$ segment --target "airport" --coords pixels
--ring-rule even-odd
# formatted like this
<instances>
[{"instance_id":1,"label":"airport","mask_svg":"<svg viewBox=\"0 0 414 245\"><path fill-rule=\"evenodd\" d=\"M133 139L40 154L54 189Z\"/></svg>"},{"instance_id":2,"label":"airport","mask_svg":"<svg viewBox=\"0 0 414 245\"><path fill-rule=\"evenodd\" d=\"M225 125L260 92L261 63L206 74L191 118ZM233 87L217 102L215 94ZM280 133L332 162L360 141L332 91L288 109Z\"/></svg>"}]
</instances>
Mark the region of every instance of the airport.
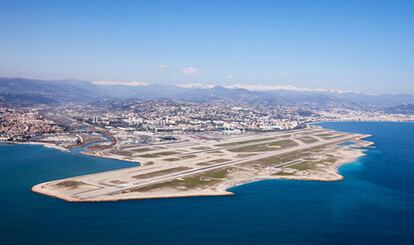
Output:
<instances>
[{"instance_id":1,"label":"airport","mask_svg":"<svg viewBox=\"0 0 414 245\"><path fill-rule=\"evenodd\" d=\"M338 180L342 178L336 171L339 165L360 157L364 153L358 148L368 146L370 142L362 140L369 135L343 133L325 129L315 126L311 126L307 128L282 132L260 133L226 136L199 134L180 136L174 141L157 144L125 145L83 152L90 155L139 162L141 166L93 174L48 182L34 186L32 191L74 202L102 201L193 196L226 195L233 194L226 189L240 184L265 179L279 178L330 181ZM345 142L353 142L352 145L340 145Z\"/></svg>"}]
</instances>

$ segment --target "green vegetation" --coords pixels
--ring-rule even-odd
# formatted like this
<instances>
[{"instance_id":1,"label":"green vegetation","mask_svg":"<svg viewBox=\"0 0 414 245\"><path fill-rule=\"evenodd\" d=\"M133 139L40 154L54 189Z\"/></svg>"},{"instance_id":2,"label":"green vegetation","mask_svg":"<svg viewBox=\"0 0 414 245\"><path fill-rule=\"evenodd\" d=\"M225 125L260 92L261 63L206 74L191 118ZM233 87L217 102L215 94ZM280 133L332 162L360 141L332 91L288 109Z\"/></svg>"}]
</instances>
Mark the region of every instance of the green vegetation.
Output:
<instances>
[{"instance_id":1,"label":"green vegetation","mask_svg":"<svg viewBox=\"0 0 414 245\"><path fill-rule=\"evenodd\" d=\"M329 130L325 129L319 129L317 130L310 131L308 132L304 132L300 134L313 134L318 133L331 132Z\"/></svg>"},{"instance_id":2,"label":"green vegetation","mask_svg":"<svg viewBox=\"0 0 414 245\"><path fill-rule=\"evenodd\" d=\"M292 140L286 139L288 140L283 140L269 143L269 146L277 146L283 148L281 149L295 146L297 146L297 143Z\"/></svg>"},{"instance_id":3,"label":"green vegetation","mask_svg":"<svg viewBox=\"0 0 414 245\"><path fill-rule=\"evenodd\" d=\"M318 136L324 139L332 139L341 137L345 136L343 134L329 133L321 133L323 134L319 134L315 135Z\"/></svg>"},{"instance_id":4,"label":"green vegetation","mask_svg":"<svg viewBox=\"0 0 414 245\"><path fill-rule=\"evenodd\" d=\"M324 137L329 137L334 135L336 134L330 133L323 133L315 135L321 137L323 138Z\"/></svg>"},{"instance_id":5,"label":"green vegetation","mask_svg":"<svg viewBox=\"0 0 414 245\"><path fill-rule=\"evenodd\" d=\"M213 149L211 147L201 146L199 147L193 147L190 149L197 150L208 150Z\"/></svg>"},{"instance_id":6,"label":"green vegetation","mask_svg":"<svg viewBox=\"0 0 414 245\"><path fill-rule=\"evenodd\" d=\"M182 159L178 158L165 158L167 159L163 159L161 160L168 161L177 161Z\"/></svg>"},{"instance_id":7,"label":"green vegetation","mask_svg":"<svg viewBox=\"0 0 414 245\"><path fill-rule=\"evenodd\" d=\"M229 168L214 170L202 174L191 176L164 182L142 187L137 187L122 191L121 193L140 192L145 192L164 188L181 189L185 190L189 189L200 188L208 186L212 186L215 184L219 183L222 179L226 177L229 172Z\"/></svg>"},{"instance_id":8,"label":"green vegetation","mask_svg":"<svg viewBox=\"0 0 414 245\"><path fill-rule=\"evenodd\" d=\"M182 179L178 179L171 181L172 187L179 187L185 189L190 189L203 187L207 185L208 185L219 182L217 181L219 180L213 180L204 178L201 176L190 176Z\"/></svg>"},{"instance_id":9,"label":"green vegetation","mask_svg":"<svg viewBox=\"0 0 414 245\"><path fill-rule=\"evenodd\" d=\"M299 140L306 144L310 144L313 143L318 142L318 140L310 136L305 136L300 138L299 139Z\"/></svg>"},{"instance_id":10,"label":"green vegetation","mask_svg":"<svg viewBox=\"0 0 414 245\"><path fill-rule=\"evenodd\" d=\"M294 172L288 172L280 171L280 172L272 174L272 175L277 176L291 176L295 174Z\"/></svg>"},{"instance_id":11,"label":"green vegetation","mask_svg":"<svg viewBox=\"0 0 414 245\"><path fill-rule=\"evenodd\" d=\"M297 163L299 164L290 165L289 168L290 168L301 171L312 169L316 168L315 167L315 163L314 162L306 161L305 162Z\"/></svg>"},{"instance_id":12,"label":"green vegetation","mask_svg":"<svg viewBox=\"0 0 414 245\"><path fill-rule=\"evenodd\" d=\"M309 157L321 151L324 148L321 146L317 146L319 147L314 147L307 150L302 150L296 151L289 153L273 156L260 159L245 163L241 164L243 166L252 166L250 165L258 164L264 166L271 166L283 163L285 163L298 159Z\"/></svg>"},{"instance_id":13,"label":"green vegetation","mask_svg":"<svg viewBox=\"0 0 414 245\"><path fill-rule=\"evenodd\" d=\"M328 157L328 158L323 160L322 162L331 163L335 163L338 159L335 157Z\"/></svg>"},{"instance_id":14,"label":"green vegetation","mask_svg":"<svg viewBox=\"0 0 414 245\"><path fill-rule=\"evenodd\" d=\"M185 155L183 156L182 156L178 158L175 157L171 158L162 159L162 160L167 161L177 161L182 160L189 159L197 157L196 155Z\"/></svg>"},{"instance_id":15,"label":"green vegetation","mask_svg":"<svg viewBox=\"0 0 414 245\"><path fill-rule=\"evenodd\" d=\"M206 172L200 176L204 176L210 178L221 179L226 177L228 173L229 169L225 168L226 169L220 169Z\"/></svg>"},{"instance_id":16,"label":"green vegetation","mask_svg":"<svg viewBox=\"0 0 414 245\"><path fill-rule=\"evenodd\" d=\"M121 192L121 193L140 192L146 192L159 189L166 188L176 189L179 188L185 189L189 189L197 187L202 187L206 185L218 182L217 180L210 180L202 179L201 177L197 176L191 176L183 179L177 179L170 181L155 184L147 186L128 189Z\"/></svg>"},{"instance_id":17,"label":"green vegetation","mask_svg":"<svg viewBox=\"0 0 414 245\"><path fill-rule=\"evenodd\" d=\"M203 166L207 166L211 165L225 162L230 161L229 159L214 159L216 160L212 160L204 162L197 163L196 165Z\"/></svg>"},{"instance_id":18,"label":"green vegetation","mask_svg":"<svg viewBox=\"0 0 414 245\"><path fill-rule=\"evenodd\" d=\"M268 147L268 144L261 144L259 145L255 145L247 146L231 149L228 150L231 152L259 152L275 150L275 148L272 148Z\"/></svg>"},{"instance_id":19,"label":"green vegetation","mask_svg":"<svg viewBox=\"0 0 414 245\"><path fill-rule=\"evenodd\" d=\"M220 147L224 147L235 146L244 144L253 143L269 140L276 139L275 137L267 137L265 138L254 139L252 140L240 141L227 143L215 145L215 146Z\"/></svg>"},{"instance_id":20,"label":"green vegetation","mask_svg":"<svg viewBox=\"0 0 414 245\"><path fill-rule=\"evenodd\" d=\"M312 161L317 160L315 158L311 157L307 157L302 160L308 161Z\"/></svg>"},{"instance_id":21,"label":"green vegetation","mask_svg":"<svg viewBox=\"0 0 414 245\"><path fill-rule=\"evenodd\" d=\"M260 144L245 146L232 149L228 149L228 151L235 152L255 152L270 151L275 150L275 146L277 150L278 149L282 149L290 147L297 146L297 143L292 140L288 139L276 141L273 142Z\"/></svg>"},{"instance_id":22,"label":"green vegetation","mask_svg":"<svg viewBox=\"0 0 414 245\"><path fill-rule=\"evenodd\" d=\"M182 160L187 159L189 159L197 157L196 155L185 155L181 157Z\"/></svg>"},{"instance_id":23,"label":"green vegetation","mask_svg":"<svg viewBox=\"0 0 414 245\"><path fill-rule=\"evenodd\" d=\"M308 170L317 168L317 166L318 164L331 163L331 164L337 161L337 158L333 157L329 157L325 159L320 159L315 161L315 159L310 160L306 160L310 158L305 158L305 160L305 161L295 164L289 166L289 168L295 169L300 171L303 170Z\"/></svg>"},{"instance_id":24,"label":"green vegetation","mask_svg":"<svg viewBox=\"0 0 414 245\"><path fill-rule=\"evenodd\" d=\"M195 155L184 155L186 156L178 157L174 157L162 159L163 160L169 162L173 162L181 160L183 160L193 158L198 156Z\"/></svg>"},{"instance_id":25,"label":"green vegetation","mask_svg":"<svg viewBox=\"0 0 414 245\"><path fill-rule=\"evenodd\" d=\"M240 154L237 154L236 157L240 158L251 157L256 155L258 154L250 153L242 154L244 153Z\"/></svg>"},{"instance_id":26,"label":"green vegetation","mask_svg":"<svg viewBox=\"0 0 414 245\"><path fill-rule=\"evenodd\" d=\"M153 158L158 157L172 155L177 154L177 152L173 151L165 151L161 152L151 153L140 155L138 156L140 157L149 158Z\"/></svg>"},{"instance_id":27,"label":"green vegetation","mask_svg":"<svg viewBox=\"0 0 414 245\"><path fill-rule=\"evenodd\" d=\"M325 139L331 139L343 137L346 135L340 134L339 135L335 135L330 137L326 137Z\"/></svg>"},{"instance_id":28,"label":"green vegetation","mask_svg":"<svg viewBox=\"0 0 414 245\"><path fill-rule=\"evenodd\" d=\"M165 169L163 170L152 172L144 174L132 176L132 178L139 179L146 179L159 176L170 174L187 170L188 170L192 169L188 167L177 167L175 168Z\"/></svg>"},{"instance_id":29,"label":"green vegetation","mask_svg":"<svg viewBox=\"0 0 414 245\"><path fill-rule=\"evenodd\" d=\"M66 181L59 182L55 185L58 187L62 187L66 188L75 189L81 186L86 185L88 185L80 181L70 180L64 180Z\"/></svg>"},{"instance_id":30,"label":"green vegetation","mask_svg":"<svg viewBox=\"0 0 414 245\"><path fill-rule=\"evenodd\" d=\"M123 150L119 150L115 149L113 150L111 150L110 153L117 155L132 157L134 153L130 151Z\"/></svg>"},{"instance_id":31,"label":"green vegetation","mask_svg":"<svg viewBox=\"0 0 414 245\"><path fill-rule=\"evenodd\" d=\"M216 150L215 151L211 151L207 153L210 154L219 155L223 153L222 151Z\"/></svg>"},{"instance_id":32,"label":"green vegetation","mask_svg":"<svg viewBox=\"0 0 414 245\"><path fill-rule=\"evenodd\" d=\"M157 149L149 148L139 148L135 149L131 150L131 151L139 153L150 151L156 150Z\"/></svg>"},{"instance_id":33,"label":"green vegetation","mask_svg":"<svg viewBox=\"0 0 414 245\"><path fill-rule=\"evenodd\" d=\"M122 184L129 183L124 181L118 180L111 180L110 183L115 184Z\"/></svg>"}]
</instances>

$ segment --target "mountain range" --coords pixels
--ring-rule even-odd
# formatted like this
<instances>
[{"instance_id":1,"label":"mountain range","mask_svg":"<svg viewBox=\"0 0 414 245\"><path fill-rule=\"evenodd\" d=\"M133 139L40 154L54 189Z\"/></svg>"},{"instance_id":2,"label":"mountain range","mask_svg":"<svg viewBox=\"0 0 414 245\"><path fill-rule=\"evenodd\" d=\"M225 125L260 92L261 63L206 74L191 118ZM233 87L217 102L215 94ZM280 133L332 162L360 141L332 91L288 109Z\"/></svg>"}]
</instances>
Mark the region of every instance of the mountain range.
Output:
<instances>
[{"instance_id":1,"label":"mountain range","mask_svg":"<svg viewBox=\"0 0 414 245\"><path fill-rule=\"evenodd\" d=\"M151 99L170 99L194 102L226 101L267 105L287 105L304 106L317 109L326 108L342 108L364 110L381 109L387 111L398 111L398 109L392 109L414 104L414 95L404 94L395 94L371 95L353 92L319 91L301 91L285 89L264 90L256 91L243 88L218 86L205 88L195 87L185 87L167 84L151 84L139 86L117 85L106 85L96 84L88 81L68 80L51 80L47 81L43 80L20 78L0 78L0 101L3 103L23 105L43 104L78 103L89 103L109 98L130 98L146 100Z\"/></svg>"},{"instance_id":2,"label":"mountain range","mask_svg":"<svg viewBox=\"0 0 414 245\"><path fill-rule=\"evenodd\" d=\"M414 113L414 104L403 104L392 107L386 108L385 109L384 111L387 113L394 114L400 114L413 115Z\"/></svg>"}]
</instances>

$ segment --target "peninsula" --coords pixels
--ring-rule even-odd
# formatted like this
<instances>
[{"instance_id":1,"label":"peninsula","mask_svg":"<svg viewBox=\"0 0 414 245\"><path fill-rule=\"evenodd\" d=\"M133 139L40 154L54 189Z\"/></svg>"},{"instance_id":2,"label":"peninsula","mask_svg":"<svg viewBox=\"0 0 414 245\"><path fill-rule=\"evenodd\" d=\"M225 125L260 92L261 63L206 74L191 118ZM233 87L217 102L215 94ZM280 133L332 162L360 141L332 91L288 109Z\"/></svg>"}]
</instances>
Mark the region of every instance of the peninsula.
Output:
<instances>
[{"instance_id":1,"label":"peninsula","mask_svg":"<svg viewBox=\"0 0 414 245\"><path fill-rule=\"evenodd\" d=\"M338 167L345 163L351 162L363 155L361 147L369 146L371 142L363 140L370 135L344 133L313 126L307 128L280 132L254 133L237 135L192 134L188 135L182 135L173 141L154 144L136 144L102 148L97 147L82 153L97 156L139 162L141 166L51 181L39 184L31 188L34 192L73 202L91 202L159 198L229 195L234 194L227 189L235 186L255 181L269 179L282 179L332 181L337 181L343 178L337 171Z\"/></svg>"}]
</instances>

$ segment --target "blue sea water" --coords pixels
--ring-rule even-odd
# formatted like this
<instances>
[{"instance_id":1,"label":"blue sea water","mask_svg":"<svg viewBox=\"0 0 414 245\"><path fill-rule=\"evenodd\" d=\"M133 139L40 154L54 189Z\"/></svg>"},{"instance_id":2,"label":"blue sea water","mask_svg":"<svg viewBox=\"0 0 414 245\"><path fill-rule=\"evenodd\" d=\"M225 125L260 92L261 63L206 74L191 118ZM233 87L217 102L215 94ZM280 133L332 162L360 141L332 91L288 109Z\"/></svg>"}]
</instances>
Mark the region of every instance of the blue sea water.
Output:
<instances>
[{"instance_id":1,"label":"blue sea water","mask_svg":"<svg viewBox=\"0 0 414 245\"><path fill-rule=\"evenodd\" d=\"M34 145L0 146L0 244L166 244L339 244L414 244L414 123L383 123L349 122L343 123L322 123L325 127L342 131L372 134L370 140L375 142L375 148L367 149L367 155L350 164L345 165L339 170L347 179L339 182L311 182L278 180L257 182L233 188L236 195L228 197L208 197L149 200L102 203L69 203L30 192L31 186L49 180L112 169L133 166L133 164L124 162L81 155L75 152L67 153Z\"/></svg>"}]
</instances>

